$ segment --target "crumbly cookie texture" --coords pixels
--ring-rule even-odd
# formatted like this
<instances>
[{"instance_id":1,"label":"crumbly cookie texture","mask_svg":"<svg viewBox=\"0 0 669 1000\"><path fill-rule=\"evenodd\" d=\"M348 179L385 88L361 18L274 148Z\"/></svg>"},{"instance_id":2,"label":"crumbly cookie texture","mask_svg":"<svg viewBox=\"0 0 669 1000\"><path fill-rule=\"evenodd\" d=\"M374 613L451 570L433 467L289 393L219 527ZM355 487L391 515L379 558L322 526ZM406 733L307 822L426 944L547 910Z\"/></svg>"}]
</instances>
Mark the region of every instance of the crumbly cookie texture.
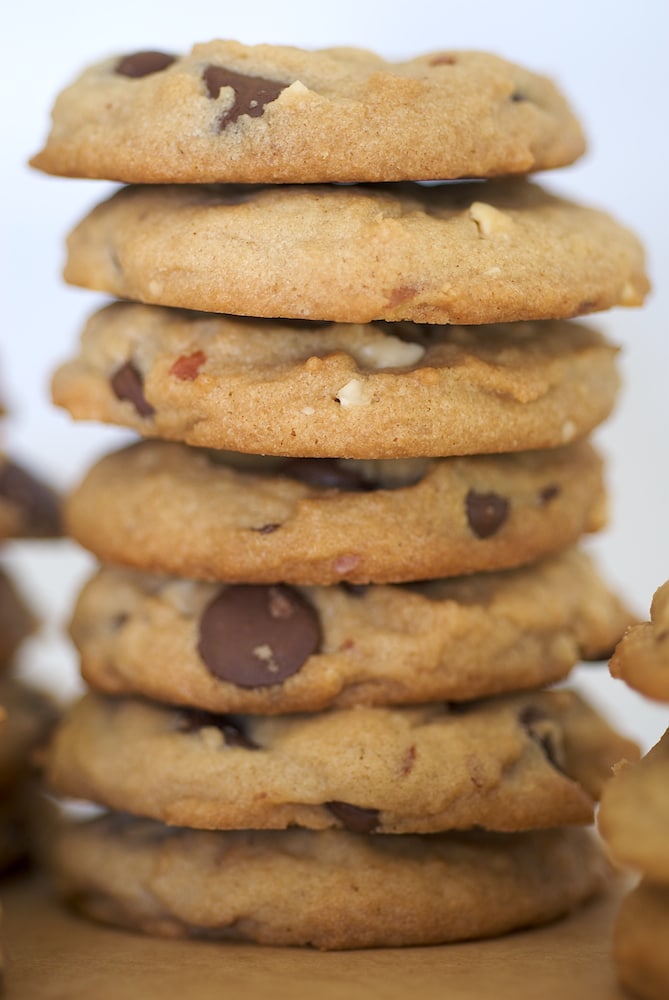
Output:
<instances>
[{"instance_id":1,"label":"crumbly cookie texture","mask_svg":"<svg viewBox=\"0 0 669 1000\"><path fill-rule=\"evenodd\" d=\"M163 185L125 187L97 206L70 234L64 276L71 283L140 302L254 316L297 318L355 323L404 320L434 324L475 324L566 318L616 306L641 304L648 288L642 248L635 236L607 215L556 196L527 181L518 180L424 186L413 184L260 187Z\"/></svg>"},{"instance_id":2,"label":"crumbly cookie texture","mask_svg":"<svg viewBox=\"0 0 669 1000\"><path fill-rule=\"evenodd\" d=\"M90 692L75 704L55 735L45 761L45 782L53 792L169 823L203 829L282 829L294 825L318 830L341 826L360 833L422 833L478 827L507 832L593 822L593 805L614 764L636 748L617 734L575 693L565 690L497 698L456 707L441 702L410 708L362 707L288 716L227 716L130 699L113 699Z\"/></svg>"},{"instance_id":3,"label":"crumbly cookie texture","mask_svg":"<svg viewBox=\"0 0 669 1000\"><path fill-rule=\"evenodd\" d=\"M665 883L669 890L669 797L666 792L669 787L669 730L640 762L619 767L613 780L605 787L598 816L599 829L613 858L622 865L635 869L653 881Z\"/></svg>"},{"instance_id":4,"label":"crumbly cookie texture","mask_svg":"<svg viewBox=\"0 0 669 1000\"><path fill-rule=\"evenodd\" d=\"M103 561L185 577L232 582L313 584L391 582L427 579L516 566L571 545L583 532L600 529L606 520L601 461L586 441L560 449L496 456L359 462L318 459L276 459L200 450L172 442L144 441L106 456L95 465L66 501L65 519L70 534Z\"/></svg>"},{"instance_id":5,"label":"crumbly cookie texture","mask_svg":"<svg viewBox=\"0 0 669 1000\"><path fill-rule=\"evenodd\" d=\"M0 452L0 539L27 537L55 537L61 534L62 528L61 522L60 499L54 490L22 465Z\"/></svg>"},{"instance_id":6,"label":"crumbly cookie texture","mask_svg":"<svg viewBox=\"0 0 669 1000\"><path fill-rule=\"evenodd\" d=\"M398 324L315 324L203 314L126 302L111 304L91 317L84 330L79 356L58 368L52 383L54 401L76 418L129 426L147 437L161 437L201 446L253 453L319 457L323 455L366 459L506 452L559 446L588 433L610 414L619 384L614 348L596 331L566 321L475 327Z\"/></svg>"},{"instance_id":7,"label":"crumbly cookie texture","mask_svg":"<svg viewBox=\"0 0 669 1000\"><path fill-rule=\"evenodd\" d=\"M655 592L650 609L650 621L638 624L630 628L619 643L610 662L610 670L612 675L623 680L629 685L647 696L665 702L669 702L669 580Z\"/></svg>"},{"instance_id":8,"label":"crumbly cookie texture","mask_svg":"<svg viewBox=\"0 0 669 1000\"><path fill-rule=\"evenodd\" d=\"M666 945L669 938L669 888L642 881L640 885L623 900L614 931L614 959L620 983L641 1000L665 1000L669 993L669 950Z\"/></svg>"},{"instance_id":9,"label":"crumbly cookie texture","mask_svg":"<svg viewBox=\"0 0 669 1000\"><path fill-rule=\"evenodd\" d=\"M190 54L180 55L149 51L112 56L86 69L57 99L45 148L33 158L32 165L49 173L145 183L226 181L260 183L442 179L520 173L566 165L584 152L583 131L564 98L549 80L489 53L438 51L400 62L390 62L367 50L341 47L314 51L271 45L246 46L227 39L196 45Z\"/></svg>"},{"instance_id":10,"label":"crumbly cookie texture","mask_svg":"<svg viewBox=\"0 0 669 1000\"><path fill-rule=\"evenodd\" d=\"M606 863L588 831L575 828L506 835L474 833L429 836L363 836L340 830L313 832L300 830L211 832L169 827L150 821L111 814L87 823L63 827L50 844L51 865L59 893L73 906L94 919L160 936L247 940L269 945L309 945L323 950L430 944L496 935L517 928L556 919L605 887L609 879Z\"/></svg>"},{"instance_id":11,"label":"crumbly cookie texture","mask_svg":"<svg viewBox=\"0 0 669 1000\"><path fill-rule=\"evenodd\" d=\"M218 585L104 566L84 587L76 604L70 632L79 651L83 676L90 686L111 694L137 694L163 702L193 706L214 712L285 713L359 704L413 704L447 699L462 701L504 692L535 688L563 678L578 659L604 659L631 619L630 613L603 582L586 553L574 549L526 568L447 579L410 586L292 588L285 585Z\"/></svg>"}]
</instances>

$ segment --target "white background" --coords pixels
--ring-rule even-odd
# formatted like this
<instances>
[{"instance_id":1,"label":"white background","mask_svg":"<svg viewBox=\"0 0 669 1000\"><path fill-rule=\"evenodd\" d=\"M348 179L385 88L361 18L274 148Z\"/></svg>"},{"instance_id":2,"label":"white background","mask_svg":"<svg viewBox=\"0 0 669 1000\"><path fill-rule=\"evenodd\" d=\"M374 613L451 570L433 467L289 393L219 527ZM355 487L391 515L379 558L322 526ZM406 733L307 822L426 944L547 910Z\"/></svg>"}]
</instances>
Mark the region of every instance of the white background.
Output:
<instances>
[{"instance_id":1,"label":"white background","mask_svg":"<svg viewBox=\"0 0 669 1000\"><path fill-rule=\"evenodd\" d=\"M475 48L493 51L557 78L579 112L591 142L588 155L579 165L543 176L546 186L607 210L637 231L647 246L654 291L644 310L615 310L599 318L599 324L620 347L625 386L616 414L597 435L608 460L611 509L611 527L591 543L605 572L645 618L653 591L669 576L669 475L666 433L669 420L669 218L667 213L669 8L664 0L641 0L632 6L603 0L564 0L552 5L530 2L459 2L416 0L409 4L338 0L337 4L293 3L259 0L240 9L210 0L181 0L178 4L117 0L113 5L42 0L10 6L3 18L2 96L2 301L5 319L0 325L0 355L3 396L13 411L5 426L5 448L64 488L76 481L94 457L125 439L121 431L74 424L48 402L48 380L54 366L72 352L82 321L99 301L93 294L65 287L59 278L65 232L109 189L104 183L51 179L27 169L26 160L44 141L53 97L84 65L108 54L155 48L178 52L215 37L235 38L246 43L271 42L316 47L349 43L374 49L390 59L442 48ZM48 623L44 637L27 645L22 658L25 669L69 696L79 685L73 653L58 632L91 561L70 543L9 545L4 558L16 567ZM577 679L619 724L648 747L667 726L667 708L643 700L609 678L604 668L580 668Z\"/></svg>"}]
</instances>

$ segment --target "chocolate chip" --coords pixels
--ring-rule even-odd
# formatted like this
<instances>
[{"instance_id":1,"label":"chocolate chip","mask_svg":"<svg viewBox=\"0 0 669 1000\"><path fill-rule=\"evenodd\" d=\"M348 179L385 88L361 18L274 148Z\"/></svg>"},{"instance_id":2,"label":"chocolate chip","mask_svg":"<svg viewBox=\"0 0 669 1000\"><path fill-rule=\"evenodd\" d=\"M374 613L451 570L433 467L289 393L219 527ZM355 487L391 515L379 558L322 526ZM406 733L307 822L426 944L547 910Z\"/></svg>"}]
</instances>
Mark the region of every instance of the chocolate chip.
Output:
<instances>
[{"instance_id":1,"label":"chocolate chip","mask_svg":"<svg viewBox=\"0 0 669 1000\"><path fill-rule=\"evenodd\" d=\"M163 70L170 66L176 60L175 56L158 51L140 51L121 58L115 66L115 73L131 78L140 78Z\"/></svg>"},{"instance_id":2,"label":"chocolate chip","mask_svg":"<svg viewBox=\"0 0 669 1000\"><path fill-rule=\"evenodd\" d=\"M143 380L141 374L132 362L128 361L121 366L112 376L110 383L116 397L120 400L131 402L140 416L147 417L152 416L155 412L154 408L149 404L144 395L143 386Z\"/></svg>"},{"instance_id":3,"label":"chocolate chip","mask_svg":"<svg viewBox=\"0 0 669 1000\"><path fill-rule=\"evenodd\" d=\"M354 833L367 834L371 833L377 828L379 820L378 810L359 807L351 804L339 801L330 801L325 803L326 808L339 820L345 828Z\"/></svg>"},{"instance_id":4,"label":"chocolate chip","mask_svg":"<svg viewBox=\"0 0 669 1000\"><path fill-rule=\"evenodd\" d=\"M224 588L205 609L200 622L198 652L208 669L213 675L243 688L257 688L280 683L297 672L311 655L319 651L321 640L320 620L313 606L296 590L285 585L262 586L237 585Z\"/></svg>"},{"instance_id":5,"label":"chocolate chip","mask_svg":"<svg viewBox=\"0 0 669 1000\"><path fill-rule=\"evenodd\" d=\"M196 732L204 728L217 728L224 736L226 746L235 747L252 750L259 749L259 746L248 737L240 720L234 716L226 715L219 715L198 709L182 709L178 725L179 731L189 733Z\"/></svg>"},{"instance_id":6,"label":"chocolate chip","mask_svg":"<svg viewBox=\"0 0 669 1000\"><path fill-rule=\"evenodd\" d=\"M472 489L467 494L465 503L467 520L472 531L478 538L487 538L495 534L507 519L509 510L509 501L493 492L480 493Z\"/></svg>"},{"instance_id":7,"label":"chocolate chip","mask_svg":"<svg viewBox=\"0 0 669 1000\"><path fill-rule=\"evenodd\" d=\"M209 98L217 99L223 87L230 87L234 90L235 98L232 107L224 112L219 121L220 131L243 115L258 117L262 115L266 104L273 102L289 84L239 73L216 65L208 65L203 72L203 77Z\"/></svg>"},{"instance_id":8,"label":"chocolate chip","mask_svg":"<svg viewBox=\"0 0 669 1000\"><path fill-rule=\"evenodd\" d=\"M59 501L55 492L24 469L7 459L0 468L0 496L20 508L23 525L23 529L29 534L45 537L51 537L61 534L62 530Z\"/></svg>"},{"instance_id":9,"label":"chocolate chip","mask_svg":"<svg viewBox=\"0 0 669 1000\"><path fill-rule=\"evenodd\" d=\"M551 718L545 710L535 705L528 705L519 713L519 721L528 734L540 747L549 763L558 770L562 770L558 748L555 741L555 735Z\"/></svg>"},{"instance_id":10,"label":"chocolate chip","mask_svg":"<svg viewBox=\"0 0 669 1000\"><path fill-rule=\"evenodd\" d=\"M375 485L368 481L352 467L340 464L336 459L321 458L311 459L290 459L280 465L277 471L281 474L320 489L338 489L349 492L362 492L376 489Z\"/></svg>"},{"instance_id":11,"label":"chocolate chip","mask_svg":"<svg viewBox=\"0 0 669 1000\"><path fill-rule=\"evenodd\" d=\"M539 496L540 503L543 505L547 504L558 496L561 492L561 487L557 484L549 484L540 491Z\"/></svg>"},{"instance_id":12,"label":"chocolate chip","mask_svg":"<svg viewBox=\"0 0 669 1000\"><path fill-rule=\"evenodd\" d=\"M511 101L517 103L524 102L530 99L526 95L519 91L515 91L511 94L510 99Z\"/></svg>"}]
</instances>

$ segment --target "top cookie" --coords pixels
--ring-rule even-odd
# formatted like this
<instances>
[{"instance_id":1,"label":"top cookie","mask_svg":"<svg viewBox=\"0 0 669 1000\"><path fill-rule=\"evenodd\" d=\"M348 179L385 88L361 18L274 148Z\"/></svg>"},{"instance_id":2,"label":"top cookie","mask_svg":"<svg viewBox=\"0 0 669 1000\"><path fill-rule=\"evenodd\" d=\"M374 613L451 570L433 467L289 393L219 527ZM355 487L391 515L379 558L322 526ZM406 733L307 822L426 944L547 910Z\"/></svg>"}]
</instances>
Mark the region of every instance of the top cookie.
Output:
<instances>
[{"instance_id":1,"label":"top cookie","mask_svg":"<svg viewBox=\"0 0 669 1000\"><path fill-rule=\"evenodd\" d=\"M371 52L348 47L311 51L271 45L245 46L234 41L217 40L196 46L186 57L151 51L110 57L89 68L56 100L51 131L44 149L33 158L32 165L51 174L146 183L207 182L295 183L484 177L552 168L573 162L585 149L581 129L564 98L550 81L493 55L475 52L438 51L394 64Z\"/></svg>"},{"instance_id":2,"label":"top cookie","mask_svg":"<svg viewBox=\"0 0 669 1000\"><path fill-rule=\"evenodd\" d=\"M631 627L618 645L610 662L610 670L612 675L623 680L633 688L650 697L662 701L669 702L669 580L655 592L650 609L650 621Z\"/></svg>"}]
</instances>

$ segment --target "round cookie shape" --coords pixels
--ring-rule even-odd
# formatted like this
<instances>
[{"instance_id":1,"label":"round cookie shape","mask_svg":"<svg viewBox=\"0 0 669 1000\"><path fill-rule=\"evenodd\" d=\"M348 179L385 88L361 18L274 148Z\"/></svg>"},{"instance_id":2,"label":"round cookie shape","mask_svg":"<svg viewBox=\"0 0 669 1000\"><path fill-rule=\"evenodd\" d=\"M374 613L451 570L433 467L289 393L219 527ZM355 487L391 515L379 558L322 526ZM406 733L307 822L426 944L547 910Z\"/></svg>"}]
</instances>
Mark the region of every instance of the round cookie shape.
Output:
<instances>
[{"instance_id":1,"label":"round cookie shape","mask_svg":"<svg viewBox=\"0 0 669 1000\"><path fill-rule=\"evenodd\" d=\"M468 833L457 835L362 837L339 829L313 833L305 830L211 832L172 827L131 817L109 814L83 824L61 826L48 852L58 891L67 902L94 919L160 936L250 940L267 945L308 945L322 949L418 945L489 936L554 919L603 889L609 881L607 866L592 836L578 828L503 835Z\"/></svg>"},{"instance_id":2,"label":"round cookie shape","mask_svg":"<svg viewBox=\"0 0 669 1000\"><path fill-rule=\"evenodd\" d=\"M622 865L639 871L653 882L664 883L669 894L669 802L667 795L669 784L669 730L639 763L620 767L604 791L598 818L599 829L613 858Z\"/></svg>"},{"instance_id":3,"label":"round cookie shape","mask_svg":"<svg viewBox=\"0 0 669 1000\"><path fill-rule=\"evenodd\" d=\"M456 708L442 702L410 708L363 707L281 717L220 715L129 699L111 699L89 692L72 709L52 740L45 766L46 785L56 793L174 824L204 829L281 829L294 825L315 829L343 826L356 832L422 833L479 827L506 832L592 822L594 802L614 763L635 747L614 732L575 692L559 691L492 699Z\"/></svg>"},{"instance_id":4,"label":"round cookie shape","mask_svg":"<svg viewBox=\"0 0 669 1000\"><path fill-rule=\"evenodd\" d=\"M41 479L23 466L0 452L0 539L34 537L57 537L62 533L60 499L56 492Z\"/></svg>"},{"instance_id":5,"label":"round cookie shape","mask_svg":"<svg viewBox=\"0 0 669 1000\"><path fill-rule=\"evenodd\" d=\"M32 159L32 165L49 173L143 183L189 182L296 183L482 177L547 169L573 162L585 150L582 130L567 102L551 81L490 53L439 51L392 63L370 51L343 47L312 51L285 46L246 46L232 40L217 40L196 46L186 55L147 51L109 57L86 69L56 100L50 133L43 150Z\"/></svg>"},{"instance_id":6,"label":"round cookie shape","mask_svg":"<svg viewBox=\"0 0 669 1000\"><path fill-rule=\"evenodd\" d=\"M649 697L669 703L669 581L666 581L654 594L650 610L650 620L630 627L618 645L610 662L610 671L612 675L625 681L628 685Z\"/></svg>"},{"instance_id":7,"label":"round cookie shape","mask_svg":"<svg viewBox=\"0 0 669 1000\"><path fill-rule=\"evenodd\" d=\"M578 659L604 659L632 617L607 588L584 552L572 550L522 569L439 580L412 586L339 586L293 589L316 614L323 641L308 657L291 659L293 672L283 678L272 668L273 650L264 612L258 615L242 646L252 670L232 679L221 678L200 651L207 610L230 587L171 577L161 577L105 566L83 587L74 611L70 632L78 649L83 677L92 688L114 695L140 695L160 702L192 706L214 712L273 714L320 710L331 706L415 704L441 700L464 701L505 692L536 688L564 678ZM217 647L225 657L240 643L236 622L218 636ZM270 603L274 586L244 587L232 591L257 592ZM300 641L304 630L300 622L289 618Z\"/></svg>"},{"instance_id":8,"label":"round cookie shape","mask_svg":"<svg viewBox=\"0 0 669 1000\"><path fill-rule=\"evenodd\" d=\"M99 205L70 233L64 275L67 282L140 302L241 315L367 323L379 320L442 324L478 324L567 318L616 306L641 304L648 288L642 249L635 236L605 214L548 193L537 185L518 180L427 185L412 184L252 187L204 185L127 186Z\"/></svg>"},{"instance_id":9,"label":"round cookie shape","mask_svg":"<svg viewBox=\"0 0 669 1000\"><path fill-rule=\"evenodd\" d=\"M435 578L517 566L566 547L587 531L598 530L606 522L601 460L586 441L560 449L496 456L359 462L322 459L279 459L200 450L172 442L142 441L102 458L66 500L65 516L68 532L102 561L180 577L241 583L295 584L382 583Z\"/></svg>"},{"instance_id":10,"label":"round cookie shape","mask_svg":"<svg viewBox=\"0 0 669 1000\"><path fill-rule=\"evenodd\" d=\"M588 433L610 414L619 385L614 348L592 329L565 321L474 327L379 323L366 325L314 324L205 314L125 302L109 305L91 317L82 336L80 355L60 367L52 380L53 399L77 419L104 421L133 428L146 437L160 437L199 446L261 454L379 458L508 452L559 446Z\"/></svg>"}]
</instances>

